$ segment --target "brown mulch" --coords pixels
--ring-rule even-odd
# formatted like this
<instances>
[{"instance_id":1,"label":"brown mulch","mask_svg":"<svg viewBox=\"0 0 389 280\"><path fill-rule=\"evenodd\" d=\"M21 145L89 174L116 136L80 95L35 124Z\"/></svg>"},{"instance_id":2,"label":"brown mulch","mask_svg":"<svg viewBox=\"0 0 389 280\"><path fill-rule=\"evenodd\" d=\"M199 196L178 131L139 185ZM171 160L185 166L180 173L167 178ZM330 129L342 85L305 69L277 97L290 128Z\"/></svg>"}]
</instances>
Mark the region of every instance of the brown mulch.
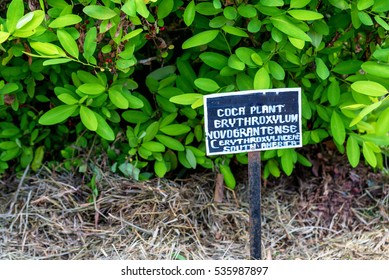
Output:
<instances>
[{"instance_id":1,"label":"brown mulch","mask_svg":"<svg viewBox=\"0 0 389 280\"><path fill-rule=\"evenodd\" d=\"M225 189L223 203L214 203L215 174L196 174L187 179L175 180L159 179L137 182L101 170L96 182L100 194L94 203L90 188L83 183L82 177L65 171L58 173L43 168L39 174L0 181L0 259L187 259L249 259L249 238L248 191L244 176L234 192ZM318 156L313 169L297 170L294 176L264 181L262 192L262 238L264 259L389 259L389 184L388 177L364 167L351 169L339 159L323 162Z\"/></svg>"}]
</instances>

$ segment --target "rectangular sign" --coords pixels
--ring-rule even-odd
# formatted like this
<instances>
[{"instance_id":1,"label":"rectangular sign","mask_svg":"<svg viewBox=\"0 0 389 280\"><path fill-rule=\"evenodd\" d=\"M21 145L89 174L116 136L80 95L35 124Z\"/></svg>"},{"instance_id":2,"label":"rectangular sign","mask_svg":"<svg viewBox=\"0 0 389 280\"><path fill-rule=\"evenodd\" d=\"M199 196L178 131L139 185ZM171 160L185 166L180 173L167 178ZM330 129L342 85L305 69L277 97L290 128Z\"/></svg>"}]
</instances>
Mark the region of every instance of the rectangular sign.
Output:
<instances>
[{"instance_id":1,"label":"rectangular sign","mask_svg":"<svg viewBox=\"0 0 389 280\"><path fill-rule=\"evenodd\" d=\"M207 155L228 154L274 149L300 147L302 146L301 109L301 88L288 88L284 89L279 89L259 90L225 93L212 94L204 96L204 112Z\"/></svg>"}]
</instances>

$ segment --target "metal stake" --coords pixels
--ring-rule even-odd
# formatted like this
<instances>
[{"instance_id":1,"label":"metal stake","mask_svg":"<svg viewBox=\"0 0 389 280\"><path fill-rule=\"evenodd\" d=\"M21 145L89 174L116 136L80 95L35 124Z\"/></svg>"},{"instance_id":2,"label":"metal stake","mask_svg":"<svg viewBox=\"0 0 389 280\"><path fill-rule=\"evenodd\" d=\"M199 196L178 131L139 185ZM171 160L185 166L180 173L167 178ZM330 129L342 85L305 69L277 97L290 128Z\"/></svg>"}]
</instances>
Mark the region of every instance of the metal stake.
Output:
<instances>
[{"instance_id":1,"label":"metal stake","mask_svg":"<svg viewBox=\"0 0 389 280\"><path fill-rule=\"evenodd\" d=\"M248 166L249 188L249 201L250 211L249 209L250 225L249 233L250 241L250 259L255 260L262 260L261 251L261 173L260 154L260 150L255 152L248 152Z\"/></svg>"}]
</instances>

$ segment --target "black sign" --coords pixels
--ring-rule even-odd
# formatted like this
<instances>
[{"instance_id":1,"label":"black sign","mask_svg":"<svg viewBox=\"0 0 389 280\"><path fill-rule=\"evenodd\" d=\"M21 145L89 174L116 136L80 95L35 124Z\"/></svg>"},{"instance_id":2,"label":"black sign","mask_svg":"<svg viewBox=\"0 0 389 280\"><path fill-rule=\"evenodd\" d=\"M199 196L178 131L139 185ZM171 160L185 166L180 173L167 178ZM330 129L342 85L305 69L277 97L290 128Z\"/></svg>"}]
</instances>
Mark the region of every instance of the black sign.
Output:
<instances>
[{"instance_id":1,"label":"black sign","mask_svg":"<svg viewBox=\"0 0 389 280\"><path fill-rule=\"evenodd\" d=\"M204 104L206 143L207 155L226 154L257 151L263 150L298 147L302 147L301 126L301 88L290 88L288 89L278 89L255 91L248 91L228 93L212 94L204 96Z\"/></svg>"}]
</instances>

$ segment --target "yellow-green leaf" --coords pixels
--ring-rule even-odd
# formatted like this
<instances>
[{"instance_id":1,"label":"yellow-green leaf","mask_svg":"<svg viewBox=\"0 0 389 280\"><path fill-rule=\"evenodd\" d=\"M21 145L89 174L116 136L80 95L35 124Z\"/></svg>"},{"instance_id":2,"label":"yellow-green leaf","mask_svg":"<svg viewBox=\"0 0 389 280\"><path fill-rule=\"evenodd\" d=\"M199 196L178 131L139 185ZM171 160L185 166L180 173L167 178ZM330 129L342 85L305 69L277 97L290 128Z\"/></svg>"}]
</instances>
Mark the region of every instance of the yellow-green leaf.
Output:
<instances>
[{"instance_id":1,"label":"yellow-green leaf","mask_svg":"<svg viewBox=\"0 0 389 280\"><path fill-rule=\"evenodd\" d=\"M351 86L352 89L357 92L365 95L377 97L380 97L388 93L388 90L382 85L376 82L370 81L356 81L358 82L354 82Z\"/></svg>"},{"instance_id":2,"label":"yellow-green leaf","mask_svg":"<svg viewBox=\"0 0 389 280\"><path fill-rule=\"evenodd\" d=\"M219 33L219 30L209 30L198 33L185 41L182 46L183 49L186 49L199 46L204 45L209 43L215 39Z\"/></svg>"},{"instance_id":3,"label":"yellow-green leaf","mask_svg":"<svg viewBox=\"0 0 389 280\"><path fill-rule=\"evenodd\" d=\"M80 16L73 14L68 14L59 17L53 20L49 25L50 28L60 28L68 26L72 26L82 21L82 19Z\"/></svg>"},{"instance_id":4,"label":"yellow-green leaf","mask_svg":"<svg viewBox=\"0 0 389 280\"><path fill-rule=\"evenodd\" d=\"M312 41L310 37L301 29L291 21L288 17L284 15L279 15L281 16L274 16L270 18L271 23L280 31L284 33L289 36L302 40L310 42Z\"/></svg>"},{"instance_id":5,"label":"yellow-green leaf","mask_svg":"<svg viewBox=\"0 0 389 280\"><path fill-rule=\"evenodd\" d=\"M351 166L355 168L359 163L360 159L360 148L356 139L352 135L347 139L346 150L348 159L351 165Z\"/></svg>"},{"instance_id":6,"label":"yellow-green leaf","mask_svg":"<svg viewBox=\"0 0 389 280\"><path fill-rule=\"evenodd\" d=\"M323 18L323 15L317 12L306 10L289 10L288 13L294 18L300 20L311 21L321 19Z\"/></svg>"},{"instance_id":7,"label":"yellow-green leaf","mask_svg":"<svg viewBox=\"0 0 389 280\"><path fill-rule=\"evenodd\" d=\"M254 89L269 89L271 86L271 82L269 74L265 68L263 67L257 71L254 78Z\"/></svg>"},{"instance_id":8,"label":"yellow-green leaf","mask_svg":"<svg viewBox=\"0 0 389 280\"><path fill-rule=\"evenodd\" d=\"M98 95L104 92L105 91L105 87L100 84L94 83L85 83L78 87L78 90L85 94L90 95Z\"/></svg>"},{"instance_id":9,"label":"yellow-green leaf","mask_svg":"<svg viewBox=\"0 0 389 280\"><path fill-rule=\"evenodd\" d=\"M41 116L39 120L39 124L44 125L51 125L60 123L70 117L75 111L78 107L78 105L60 105L50 110Z\"/></svg>"},{"instance_id":10,"label":"yellow-green leaf","mask_svg":"<svg viewBox=\"0 0 389 280\"><path fill-rule=\"evenodd\" d=\"M0 44L4 42L9 38L10 34L10 33L2 31L0 31Z\"/></svg>"},{"instance_id":11,"label":"yellow-green leaf","mask_svg":"<svg viewBox=\"0 0 389 280\"><path fill-rule=\"evenodd\" d=\"M95 114L92 110L85 106L81 106L80 109L80 117L82 122L88 130L95 131L97 130L98 124L97 119Z\"/></svg>"},{"instance_id":12,"label":"yellow-green leaf","mask_svg":"<svg viewBox=\"0 0 389 280\"><path fill-rule=\"evenodd\" d=\"M69 53L72 56L78 59L79 53L78 46L74 39L73 38L69 33L62 29L58 29L57 31L57 35L60 42L65 51Z\"/></svg>"},{"instance_id":13,"label":"yellow-green leaf","mask_svg":"<svg viewBox=\"0 0 389 280\"><path fill-rule=\"evenodd\" d=\"M84 6L83 12L89 16L96 19L103 20L107 20L112 18L116 16L117 14L116 12L107 7L99 5L89 5L85 7Z\"/></svg>"}]
</instances>

